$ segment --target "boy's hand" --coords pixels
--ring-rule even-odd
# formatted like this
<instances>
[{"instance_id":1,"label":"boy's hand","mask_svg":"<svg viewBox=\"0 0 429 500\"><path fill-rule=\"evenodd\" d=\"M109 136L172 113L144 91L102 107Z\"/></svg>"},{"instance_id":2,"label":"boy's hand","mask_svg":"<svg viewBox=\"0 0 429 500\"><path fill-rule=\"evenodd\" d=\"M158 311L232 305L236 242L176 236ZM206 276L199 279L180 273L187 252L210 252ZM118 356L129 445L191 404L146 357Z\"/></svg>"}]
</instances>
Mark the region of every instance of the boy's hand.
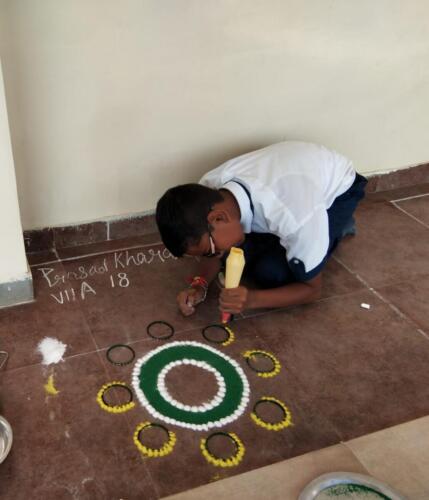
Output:
<instances>
[{"instance_id":1,"label":"boy's hand","mask_svg":"<svg viewBox=\"0 0 429 500\"><path fill-rule=\"evenodd\" d=\"M227 312L233 314L237 314L242 312L249 307L249 291L245 286L240 286L236 288L223 288L220 293L219 302L220 305L219 309L223 312Z\"/></svg>"},{"instance_id":2,"label":"boy's hand","mask_svg":"<svg viewBox=\"0 0 429 500\"><path fill-rule=\"evenodd\" d=\"M187 288L179 293L177 297L177 300L180 310L184 316L189 316L195 313L195 306L199 304L203 299L205 295L204 289L201 287L193 287L191 288Z\"/></svg>"}]
</instances>

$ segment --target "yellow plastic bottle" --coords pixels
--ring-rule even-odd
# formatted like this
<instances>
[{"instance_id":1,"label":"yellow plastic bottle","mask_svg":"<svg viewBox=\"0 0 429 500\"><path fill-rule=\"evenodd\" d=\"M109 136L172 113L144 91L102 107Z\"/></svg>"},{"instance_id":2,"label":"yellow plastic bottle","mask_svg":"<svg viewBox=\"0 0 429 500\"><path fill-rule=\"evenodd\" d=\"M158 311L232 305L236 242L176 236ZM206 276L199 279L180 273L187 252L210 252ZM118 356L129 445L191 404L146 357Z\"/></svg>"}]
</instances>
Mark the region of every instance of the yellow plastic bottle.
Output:
<instances>
[{"instance_id":1,"label":"yellow plastic bottle","mask_svg":"<svg viewBox=\"0 0 429 500\"><path fill-rule=\"evenodd\" d=\"M244 268L245 264L245 260L243 250L239 248L232 247L226 261L225 288L235 288L239 286L241 278ZM226 323L230 320L231 314L229 313L222 313L222 323Z\"/></svg>"}]
</instances>

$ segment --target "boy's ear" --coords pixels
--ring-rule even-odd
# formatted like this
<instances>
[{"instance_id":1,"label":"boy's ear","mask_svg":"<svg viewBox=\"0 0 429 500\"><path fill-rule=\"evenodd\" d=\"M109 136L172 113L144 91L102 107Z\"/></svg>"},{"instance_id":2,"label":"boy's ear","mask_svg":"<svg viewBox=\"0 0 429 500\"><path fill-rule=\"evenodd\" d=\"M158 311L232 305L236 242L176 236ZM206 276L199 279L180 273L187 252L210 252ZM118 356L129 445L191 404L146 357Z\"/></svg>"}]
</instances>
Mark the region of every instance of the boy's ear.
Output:
<instances>
[{"instance_id":1,"label":"boy's ear","mask_svg":"<svg viewBox=\"0 0 429 500\"><path fill-rule=\"evenodd\" d=\"M215 227L217 224L221 223L225 223L230 221L230 218L228 212L224 210L218 209L214 209L209 212L207 219L208 224Z\"/></svg>"}]
</instances>

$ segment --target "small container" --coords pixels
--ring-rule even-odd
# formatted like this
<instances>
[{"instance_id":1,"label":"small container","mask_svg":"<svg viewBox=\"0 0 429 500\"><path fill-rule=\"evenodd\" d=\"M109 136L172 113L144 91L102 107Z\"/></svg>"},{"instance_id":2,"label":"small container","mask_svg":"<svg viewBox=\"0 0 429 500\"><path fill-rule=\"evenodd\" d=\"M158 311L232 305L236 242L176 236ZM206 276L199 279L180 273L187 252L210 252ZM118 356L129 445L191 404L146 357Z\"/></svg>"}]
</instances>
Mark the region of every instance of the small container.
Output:
<instances>
[{"instance_id":1,"label":"small container","mask_svg":"<svg viewBox=\"0 0 429 500\"><path fill-rule=\"evenodd\" d=\"M0 351L0 369L1 369L6 365L8 358L8 353L5 351Z\"/></svg>"},{"instance_id":2,"label":"small container","mask_svg":"<svg viewBox=\"0 0 429 500\"><path fill-rule=\"evenodd\" d=\"M13 434L11 426L8 422L4 417L0 416L0 464L5 460L11 448L13 439Z\"/></svg>"},{"instance_id":3,"label":"small container","mask_svg":"<svg viewBox=\"0 0 429 500\"><path fill-rule=\"evenodd\" d=\"M347 486L360 486L371 490L379 496L381 495L385 498L391 500L407 500L404 496L386 484L369 476L365 475L347 472L333 472L320 476L309 483L299 495L298 500L316 500L323 491L333 487L342 485ZM353 498L365 498L367 495L356 494ZM326 494L329 495L328 491Z\"/></svg>"}]
</instances>

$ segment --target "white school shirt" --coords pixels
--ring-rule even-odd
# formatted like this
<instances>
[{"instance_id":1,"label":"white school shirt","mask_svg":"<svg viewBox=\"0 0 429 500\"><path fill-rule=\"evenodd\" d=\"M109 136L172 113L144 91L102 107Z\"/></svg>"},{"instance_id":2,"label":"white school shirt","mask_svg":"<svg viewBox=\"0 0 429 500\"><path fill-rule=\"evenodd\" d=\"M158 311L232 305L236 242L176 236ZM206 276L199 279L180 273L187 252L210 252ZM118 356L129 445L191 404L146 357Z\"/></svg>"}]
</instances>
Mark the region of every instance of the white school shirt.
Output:
<instances>
[{"instance_id":1,"label":"white school shirt","mask_svg":"<svg viewBox=\"0 0 429 500\"><path fill-rule=\"evenodd\" d=\"M241 213L241 223L245 232L270 233L277 235L286 251L286 257L292 270L304 277L323 262L329 248L329 227L327 210L336 198L342 194L353 184L356 174L351 161L338 153L319 145L302 142L286 141L251 152L230 160L205 174L198 183L217 189L228 189L235 197L239 205ZM248 190L254 209L252 213L249 197L242 186Z\"/></svg>"}]
</instances>

